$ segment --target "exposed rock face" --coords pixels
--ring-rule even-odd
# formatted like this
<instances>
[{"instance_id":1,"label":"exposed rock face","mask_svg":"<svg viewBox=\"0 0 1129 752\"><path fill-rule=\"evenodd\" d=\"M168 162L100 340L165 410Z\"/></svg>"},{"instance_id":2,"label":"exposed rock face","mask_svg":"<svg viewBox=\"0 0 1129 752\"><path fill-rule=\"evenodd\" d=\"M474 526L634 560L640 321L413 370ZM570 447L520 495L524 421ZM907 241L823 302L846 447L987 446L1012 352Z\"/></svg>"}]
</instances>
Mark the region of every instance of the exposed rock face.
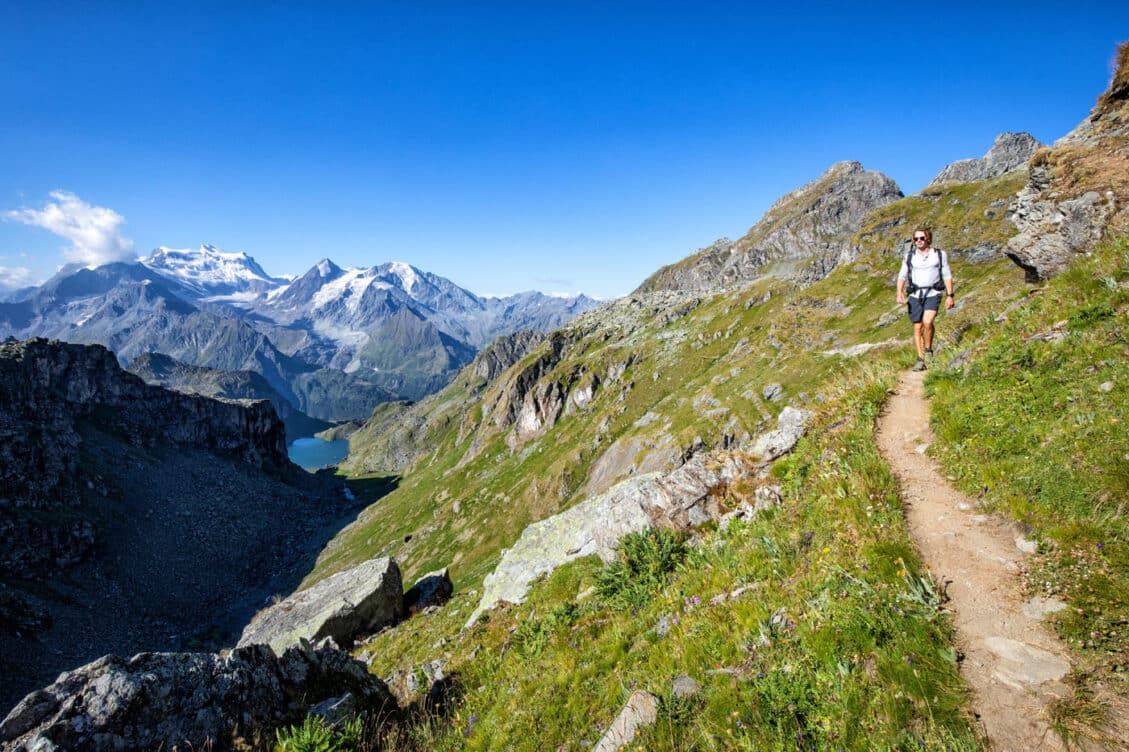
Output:
<instances>
[{"instance_id":1,"label":"exposed rock face","mask_svg":"<svg viewBox=\"0 0 1129 752\"><path fill-rule=\"evenodd\" d=\"M545 334L537 331L522 331L497 338L477 354L470 367L474 375L486 382L492 382L503 372L527 354L545 338Z\"/></svg>"},{"instance_id":2,"label":"exposed rock face","mask_svg":"<svg viewBox=\"0 0 1129 752\"><path fill-rule=\"evenodd\" d=\"M293 580L305 572L331 520L342 513L342 503L329 497L330 487L287 462L282 424L267 401L247 405L166 391L122 370L113 355L103 347L32 340L0 344L0 537L0 709L5 710L23 694L66 670L108 653L130 654L149 649L180 649L189 639L210 649L232 639L261 602L272 591L293 588Z\"/></svg>"},{"instance_id":3,"label":"exposed rock face","mask_svg":"<svg viewBox=\"0 0 1129 752\"><path fill-rule=\"evenodd\" d=\"M395 561L387 557L367 561L351 569L332 575L308 589L297 592L262 612L245 629L237 647L266 643L278 653L304 640L316 641L328 637L345 646L351 645L355 636L362 631L374 631L399 619L403 612L403 591L400 571Z\"/></svg>"},{"instance_id":4,"label":"exposed rock face","mask_svg":"<svg viewBox=\"0 0 1129 752\"><path fill-rule=\"evenodd\" d=\"M126 370L139 376L148 383L184 393L198 394L218 399L235 400L269 400L284 423L288 442L329 428L329 423L307 416L292 405L290 401L271 386L259 373L247 370L233 371L189 365L160 353L145 353L131 360Z\"/></svg>"},{"instance_id":5,"label":"exposed rock face","mask_svg":"<svg viewBox=\"0 0 1129 752\"><path fill-rule=\"evenodd\" d=\"M717 497L729 483L754 471L757 465L755 460L741 452L699 452L670 473L652 473L633 476L559 514L529 525L514 545L505 551L496 569L485 578L480 603L467 622L470 627L481 614L502 601L521 603L531 583L539 577L574 559L595 554L608 561L613 559L620 539L630 533L643 531L655 526L686 530L722 516ZM753 446L753 453L761 457L762 462L769 462L791 450L802 434L811 413L788 407L780 415L778 428L759 438Z\"/></svg>"},{"instance_id":6,"label":"exposed rock face","mask_svg":"<svg viewBox=\"0 0 1129 752\"><path fill-rule=\"evenodd\" d=\"M282 468L288 465L284 428L268 401L256 402L245 405L178 393L145 384L141 379L122 370L112 352L99 345L84 346L37 339L0 343L0 428L6 436L0 452L0 507L38 505L64 490L61 486L76 474L78 440L74 422L95 413L124 433L147 437L158 435L168 440L230 452L253 466Z\"/></svg>"},{"instance_id":7,"label":"exposed rock face","mask_svg":"<svg viewBox=\"0 0 1129 752\"><path fill-rule=\"evenodd\" d=\"M164 749L234 748L236 739L270 738L276 728L302 721L311 706L347 691L360 708L388 713L397 707L383 682L367 672L366 666L330 644L302 645L289 649L279 657L263 645L238 649L225 657L204 653L142 653L127 660L111 655L60 676L54 683L27 696L0 725L0 746L13 752L60 750L122 751Z\"/></svg>"},{"instance_id":8,"label":"exposed rock face","mask_svg":"<svg viewBox=\"0 0 1129 752\"><path fill-rule=\"evenodd\" d=\"M658 290L706 291L719 289L749 281L768 272L803 281L812 281L827 275L839 262L853 258L853 245L848 241L868 212L903 197L894 180L878 172L866 171L859 162L837 162L816 180L780 198L743 238L735 242L724 239L673 265L664 267L649 278L636 290L636 294Z\"/></svg>"},{"instance_id":9,"label":"exposed rock face","mask_svg":"<svg viewBox=\"0 0 1129 752\"><path fill-rule=\"evenodd\" d=\"M417 403L387 403L378 407L362 427L350 436L350 453L342 467L352 472L373 472L396 473L405 471L422 455L433 450L432 433L446 427L453 416L465 412L467 406L511 366L523 358L543 341L544 335L538 332L525 331L497 338L477 355L444 390Z\"/></svg>"},{"instance_id":10,"label":"exposed rock face","mask_svg":"<svg viewBox=\"0 0 1129 752\"><path fill-rule=\"evenodd\" d=\"M948 165L941 170L926 187L930 187L947 182L969 182L996 177L1017 170L1025 168L1030 157L1043 145L1027 132L1005 132L997 136L991 148L982 158L959 160Z\"/></svg>"},{"instance_id":11,"label":"exposed rock face","mask_svg":"<svg viewBox=\"0 0 1129 752\"><path fill-rule=\"evenodd\" d=\"M1089 117L1049 149L1040 150L1031 160L1029 183L1017 196L1010 209L1010 217L1019 232L1008 241L1007 255L1025 270L1028 281L1033 282L1061 272L1079 255L1087 253L1111 228L1122 229L1129 226L1129 60L1129 42L1119 47L1116 72L1108 89L1099 99Z\"/></svg>"}]
</instances>

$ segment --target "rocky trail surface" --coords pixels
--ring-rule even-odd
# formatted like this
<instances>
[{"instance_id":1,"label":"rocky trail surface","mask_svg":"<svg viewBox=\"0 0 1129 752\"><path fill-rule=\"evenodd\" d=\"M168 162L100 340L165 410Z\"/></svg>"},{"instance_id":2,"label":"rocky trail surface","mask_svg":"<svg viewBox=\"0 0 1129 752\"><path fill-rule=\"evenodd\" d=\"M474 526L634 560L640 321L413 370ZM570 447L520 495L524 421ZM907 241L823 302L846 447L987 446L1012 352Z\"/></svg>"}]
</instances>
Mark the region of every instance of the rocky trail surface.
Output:
<instances>
[{"instance_id":1,"label":"rocky trail surface","mask_svg":"<svg viewBox=\"0 0 1129 752\"><path fill-rule=\"evenodd\" d=\"M900 485L910 533L925 564L946 590L963 662L960 670L974 692L974 709L992 748L998 752L1026 752L1066 749L1050 724L1049 707L1057 699L1071 693L1064 681L1071 667L1070 653L1043 618L1066 605L1053 599L1024 598L1020 575L1024 555L1034 552L1034 544L1024 538L1013 522L978 513L975 502L951 486L923 450L933 441L921 373L904 373L879 422L877 442Z\"/></svg>"}]
</instances>

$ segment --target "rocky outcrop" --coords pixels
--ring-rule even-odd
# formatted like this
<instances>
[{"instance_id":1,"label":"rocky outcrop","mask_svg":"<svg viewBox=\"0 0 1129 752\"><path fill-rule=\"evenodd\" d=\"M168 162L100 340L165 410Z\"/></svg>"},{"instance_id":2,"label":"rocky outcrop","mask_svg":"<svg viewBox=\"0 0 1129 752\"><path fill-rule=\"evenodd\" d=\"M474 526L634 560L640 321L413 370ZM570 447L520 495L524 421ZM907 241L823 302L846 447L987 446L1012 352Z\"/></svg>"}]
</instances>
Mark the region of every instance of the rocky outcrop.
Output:
<instances>
[{"instance_id":1,"label":"rocky outcrop","mask_svg":"<svg viewBox=\"0 0 1129 752\"><path fill-rule=\"evenodd\" d=\"M959 160L948 165L941 170L925 188L930 188L942 183L951 182L970 182L997 177L1013 171L1026 168L1029 158L1043 145L1027 132L1006 132L998 135L992 146L982 158Z\"/></svg>"},{"instance_id":2,"label":"rocky outcrop","mask_svg":"<svg viewBox=\"0 0 1129 752\"><path fill-rule=\"evenodd\" d=\"M365 665L327 642L314 646L304 642L279 656L263 645L237 649L225 656L203 653L142 653L128 660L111 655L60 676L52 685L27 695L0 724L0 748L14 752L46 752L57 750L124 752L160 749L235 749L241 740L270 739L277 728L302 721L311 707L347 691L358 709L373 711L386 718L395 713L396 703L382 681L368 673Z\"/></svg>"},{"instance_id":3,"label":"rocky outcrop","mask_svg":"<svg viewBox=\"0 0 1129 752\"><path fill-rule=\"evenodd\" d=\"M253 466L282 468L288 465L284 427L268 401L243 404L178 393L148 385L138 377L123 371L112 352L99 345L77 345L37 338L0 344L0 430L5 438L0 447L0 507L43 505L65 491L65 487L77 475L78 443L75 422L89 417L144 444L166 440L232 453Z\"/></svg>"},{"instance_id":4,"label":"rocky outcrop","mask_svg":"<svg viewBox=\"0 0 1129 752\"><path fill-rule=\"evenodd\" d=\"M269 401L242 404L164 390L122 370L106 348L34 339L0 346L0 586L0 711L61 672L108 653L131 654L144 650L177 650L188 644L211 650L231 641L271 591L291 589L330 530L328 523L343 512L340 490L288 463L283 427Z\"/></svg>"},{"instance_id":5,"label":"rocky outcrop","mask_svg":"<svg viewBox=\"0 0 1129 752\"><path fill-rule=\"evenodd\" d=\"M261 374L248 370L233 371L190 365L160 353L151 352L142 354L129 362L125 369L140 377L150 384L184 393L197 394L222 400L268 400L284 423L288 442L298 438L308 436L329 428L331 424L306 415L293 406L290 401L271 386Z\"/></svg>"},{"instance_id":6,"label":"rocky outcrop","mask_svg":"<svg viewBox=\"0 0 1129 752\"><path fill-rule=\"evenodd\" d=\"M544 340L545 335L538 332L523 331L497 338L479 353L472 362L463 368L450 385L441 391L415 404L403 402L387 403L376 408L364 425L350 436L350 453L341 468L357 473L401 473L410 468L417 459L434 448L433 435L466 412L471 404L509 368L523 358Z\"/></svg>"},{"instance_id":7,"label":"rocky outcrop","mask_svg":"<svg viewBox=\"0 0 1129 752\"><path fill-rule=\"evenodd\" d=\"M441 605L452 597L454 589L447 567L424 575L403 594L403 609L407 615L414 615L431 607Z\"/></svg>"},{"instance_id":8,"label":"rocky outcrop","mask_svg":"<svg viewBox=\"0 0 1129 752\"><path fill-rule=\"evenodd\" d=\"M568 562L588 555L597 555L607 561L614 559L619 540L628 534L656 527L686 530L722 516L719 498L733 481L752 474L762 466L791 450L802 434L811 413L788 407L782 412L776 429L757 439L750 453L722 451L700 452L672 472L643 474L631 477L561 513L529 525L515 544L504 552L496 569L485 578L480 603L467 622L469 628L483 613L502 601L521 603L532 581Z\"/></svg>"},{"instance_id":9,"label":"rocky outcrop","mask_svg":"<svg viewBox=\"0 0 1129 752\"><path fill-rule=\"evenodd\" d=\"M1007 255L1024 270L1028 281L1034 282L1064 271L1075 258L1089 252L1111 229L1129 228L1129 42L1119 48L1116 72L1107 91L1100 97L1089 117L1052 147L1040 150L1031 160L1029 182L1010 206L1010 217L1018 232L1008 242Z\"/></svg>"},{"instance_id":10,"label":"rocky outcrop","mask_svg":"<svg viewBox=\"0 0 1129 752\"><path fill-rule=\"evenodd\" d=\"M486 382L492 382L503 372L522 358L545 339L545 334L538 331L522 331L499 337L478 353L469 368L476 377Z\"/></svg>"},{"instance_id":11,"label":"rocky outcrop","mask_svg":"<svg viewBox=\"0 0 1129 752\"><path fill-rule=\"evenodd\" d=\"M297 592L260 613L245 629L237 647L265 644L280 652L304 640L314 641L329 638L345 646L351 646L355 637L362 632L373 632L398 620L403 614L403 590L399 567L391 558L372 559L351 569L334 574L308 589Z\"/></svg>"},{"instance_id":12,"label":"rocky outcrop","mask_svg":"<svg viewBox=\"0 0 1129 752\"><path fill-rule=\"evenodd\" d=\"M893 180L879 172L865 170L859 162L835 163L818 179L780 198L740 241L732 242L724 239L673 265L662 268L643 283L634 294L659 290L712 291L749 281L768 272L805 282L823 278L840 262L853 258L854 248L849 239L869 212L901 198L903 194Z\"/></svg>"}]
</instances>

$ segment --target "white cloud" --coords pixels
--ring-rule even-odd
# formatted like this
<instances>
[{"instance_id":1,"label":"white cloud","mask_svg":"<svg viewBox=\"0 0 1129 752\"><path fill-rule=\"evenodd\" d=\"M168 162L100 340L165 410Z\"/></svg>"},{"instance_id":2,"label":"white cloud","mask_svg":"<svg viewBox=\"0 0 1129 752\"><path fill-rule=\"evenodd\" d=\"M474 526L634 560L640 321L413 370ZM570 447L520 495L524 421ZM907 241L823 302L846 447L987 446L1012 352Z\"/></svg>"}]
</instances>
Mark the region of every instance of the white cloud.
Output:
<instances>
[{"instance_id":1,"label":"white cloud","mask_svg":"<svg viewBox=\"0 0 1129 752\"><path fill-rule=\"evenodd\" d=\"M21 209L4 212L4 218L25 224L43 228L70 241L70 246L64 249L64 257L70 262L92 267L111 262L134 259L132 240L122 236L120 228L126 220L121 215L109 208L90 205L69 191L56 190L49 193L50 199L42 209Z\"/></svg>"},{"instance_id":2,"label":"white cloud","mask_svg":"<svg viewBox=\"0 0 1129 752\"><path fill-rule=\"evenodd\" d=\"M32 270L26 267L12 267L0 266L0 288L10 288L12 289L29 286L32 282Z\"/></svg>"}]
</instances>

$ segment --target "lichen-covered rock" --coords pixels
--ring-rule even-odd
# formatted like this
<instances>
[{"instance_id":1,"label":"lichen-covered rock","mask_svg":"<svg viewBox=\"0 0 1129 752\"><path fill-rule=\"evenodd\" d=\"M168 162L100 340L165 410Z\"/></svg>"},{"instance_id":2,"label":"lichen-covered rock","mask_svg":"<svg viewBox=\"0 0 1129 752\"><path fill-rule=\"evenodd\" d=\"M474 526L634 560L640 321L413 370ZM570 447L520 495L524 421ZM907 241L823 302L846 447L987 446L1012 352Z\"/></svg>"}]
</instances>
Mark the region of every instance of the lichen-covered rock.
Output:
<instances>
[{"instance_id":1,"label":"lichen-covered rock","mask_svg":"<svg viewBox=\"0 0 1129 752\"><path fill-rule=\"evenodd\" d=\"M1025 168L1030 157L1043 145L1030 134L1025 132L1006 132L998 135L989 151L982 158L958 160L944 167L925 188L948 182L970 182L997 177L1006 173Z\"/></svg>"},{"instance_id":2,"label":"lichen-covered rock","mask_svg":"<svg viewBox=\"0 0 1129 752\"><path fill-rule=\"evenodd\" d=\"M304 640L320 640L328 637L345 646L350 646L360 632L371 632L397 621L403 615L403 596L401 575L398 565L391 558L383 557L365 562L351 569L337 573L304 590L295 593L260 613L243 631L238 647L265 644L280 652Z\"/></svg>"},{"instance_id":3,"label":"lichen-covered rock","mask_svg":"<svg viewBox=\"0 0 1129 752\"><path fill-rule=\"evenodd\" d=\"M480 615L502 601L521 603L525 598L530 584L539 577L572 560L594 554L608 561L613 560L619 540L628 534L658 527L679 530L687 530L722 516L717 496L730 484L757 469L742 452L699 451L674 471L632 476L562 512L528 526L515 544L504 552L496 569L484 579L482 598L465 626L472 626ZM758 439L752 453L768 463L792 449L813 414L787 406L779 416L777 428ZM773 488L774 498L757 496L757 506L750 513L766 508L780 498Z\"/></svg>"},{"instance_id":4,"label":"lichen-covered rock","mask_svg":"<svg viewBox=\"0 0 1129 752\"><path fill-rule=\"evenodd\" d=\"M328 642L314 646L304 643L278 656L264 645L237 649L226 656L204 653L142 653L128 660L111 655L60 676L52 685L27 695L0 724L0 747L11 752L30 752L34 750L115 751L196 748L232 748L237 739L269 738L278 727L302 721L310 707L347 691L358 708L377 711L386 717L396 711L396 703L382 681L368 673L365 666Z\"/></svg>"},{"instance_id":5,"label":"lichen-covered rock","mask_svg":"<svg viewBox=\"0 0 1129 752\"><path fill-rule=\"evenodd\" d=\"M654 473L634 477L620 483L603 493L588 499L559 514L532 524L525 529L517 542L503 553L502 558L495 570L485 578L480 603L467 622L467 626L473 625L480 614L502 601L519 603L524 600L530 584L539 577L572 560L594 554L606 560L612 560L618 540L629 533L645 530L652 526L651 518L643 509L642 498L653 491L660 474Z\"/></svg>"}]
</instances>

